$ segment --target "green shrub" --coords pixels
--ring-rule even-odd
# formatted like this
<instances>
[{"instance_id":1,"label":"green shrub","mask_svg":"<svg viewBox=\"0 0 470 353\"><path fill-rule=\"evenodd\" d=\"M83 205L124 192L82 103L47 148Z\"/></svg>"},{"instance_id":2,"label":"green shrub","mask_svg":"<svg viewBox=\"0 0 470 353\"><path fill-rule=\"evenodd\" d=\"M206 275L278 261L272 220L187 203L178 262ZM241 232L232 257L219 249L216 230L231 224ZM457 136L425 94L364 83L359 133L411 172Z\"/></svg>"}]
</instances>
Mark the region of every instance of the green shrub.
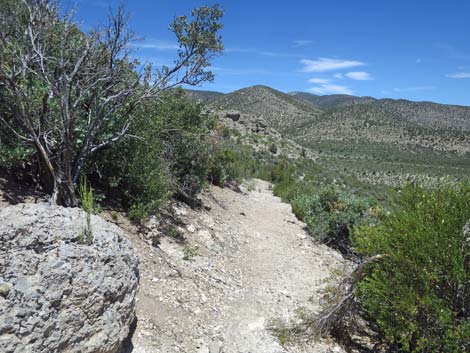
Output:
<instances>
[{"instance_id":1,"label":"green shrub","mask_svg":"<svg viewBox=\"0 0 470 353\"><path fill-rule=\"evenodd\" d=\"M153 212L172 195L183 194L187 199L193 196L206 184L212 153L212 146L210 135L214 128L215 119L201 112L203 111L200 105L185 100L181 92L177 91L157 101L148 102L142 106L134 121L131 133L132 137L120 141L98 155L89 164L87 170L106 192L109 198L120 200L132 219L141 219Z\"/></svg>"},{"instance_id":2,"label":"green shrub","mask_svg":"<svg viewBox=\"0 0 470 353\"><path fill-rule=\"evenodd\" d=\"M269 147L269 152L271 152L273 154L277 154L278 150L278 149L275 143L272 143Z\"/></svg>"},{"instance_id":3,"label":"green shrub","mask_svg":"<svg viewBox=\"0 0 470 353\"><path fill-rule=\"evenodd\" d=\"M221 186L228 180L235 180L239 179L242 175L240 168L241 161L241 157L238 153L233 150L223 147L214 151L214 152L209 171L209 179L213 184Z\"/></svg>"},{"instance_id":4,"label":"green shrub","mask_svg":"<svg viewBox=\"0 0 470 353\"><path fill-rule=\"evenodd\" d=\"M329 185L318 188L315 193L305 194L300 194L292 200L293 211L299 219L303 220L307 225L309 232L315 237L325 243L336 248L344 253L352 253L351 231L353 227L363 222L374 220L375 201L367 198L359 197L343 191L338 190L335 186Z\"/></svg>"},{"instance_id":5,"label":"green shrub","mask_svg":"<svg viewBox=\"0 0 470 353\"><path fill-rule=\"evenodd\" d=\"M17 166L22 162L26 161L32 156L33 150L31 147L24 144L0 121L0 167L4 168L11 169ZM0 114L4 114L6 110L2 105L2 100L1 89L0 92Z\"/></svg>"},{"instance_id":6,"label":"green shrub","mask_svg":"<svg viewBox=\"0 0 470 353\"><path fill-rule=\"evenodd\" d=\"M225 181L230 181L240 183L242 179L251 178L269 179L269 163L259 156L251 146L239 145L235 142L228 140L221 140L217 145L213 147L208 177L210 182L216 185L224 185Z\"/></svg>"},{"instance_id":7,"label":"green shrub","mask_svg":"<svg viewBox=\"0 0 470 353\"><path fill-rule=\"evenodd\" d=\"M282 158L273 165L271 169L270 176L270 181L274 184L273 191L274 195L278 196L285 202L289 202L297 195L299 186L297 181L296 170L295 166L291 162L285 158Z\"/></svg>"},{"instance_id":8,"label":"green shrub","mask_svg":"<svg viewBox=\"0 0 470 353\"><path fill-rule=\"evenodd\" d=\"M90 246L93 242L93 236L91 224L91 215L94 210L93 189L89 186L87 181L85 177L81 177L79 190L81 202L81 206L85 213L85 222L82 231L79 236L80 243L86 243Z\"/></svg>"},{"instance_id":9,"label":"green shrub","mask_svg":"<svg viewBox=\"0 0 470 353\"><path fill-rule=\"evenodd\" d=\"M403 352L470 352L470 243L468 235L464 236L463 228L470 219L470 184L465 183L458 186L447 185L431 190L416 186L407 186L401 191L393 212L389 215L382 215L380 225L359 227L355 229L354 243L357 250L368 256L379 254L385 255L381 261L370 268L370 273L359 283L357 295L365 309L381 330L388 343Z\"/></svg>"}]
</instances>

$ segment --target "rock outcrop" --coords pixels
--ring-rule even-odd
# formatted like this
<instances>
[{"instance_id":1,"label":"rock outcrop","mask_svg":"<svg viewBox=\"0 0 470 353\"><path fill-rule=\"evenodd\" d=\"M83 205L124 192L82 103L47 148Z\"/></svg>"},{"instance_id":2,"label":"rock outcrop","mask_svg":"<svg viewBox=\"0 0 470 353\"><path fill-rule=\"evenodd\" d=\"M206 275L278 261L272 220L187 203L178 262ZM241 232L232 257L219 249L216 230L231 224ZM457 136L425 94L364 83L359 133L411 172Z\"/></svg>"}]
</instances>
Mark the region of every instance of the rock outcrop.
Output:
<instances>
[{"instance_id":1,"label":"rock outcrop","mask_svg":"<svg viewBox=\"0 0 470 353\"><path fill-rule=\"evenodd\" d=\"M5 353L28 352L83 352L115 353L120 351L135 318L135 300L139 277L138 263L130 244L121 229L97 216L92 216L93 243L87 246L80 239L83 223L83 211L77 208L64 208L40 204L21 204L0 209L0 351Z\"/></svg>"},{"instance_id":2,"label":"rock outcrop","mask_svg":"<svg viewBox=\"0 0 470 353\"><path fill-rule=\"evenodd\" d=\"M221 120L227 127L239 130L243 134L256 133L261 135L268 136L280 137L281 135L275 130L269 127L265 119L260 116L256 116L251 114L245 114L238 111L219 111L218 115Z\"/></svg>"}]
</instances>

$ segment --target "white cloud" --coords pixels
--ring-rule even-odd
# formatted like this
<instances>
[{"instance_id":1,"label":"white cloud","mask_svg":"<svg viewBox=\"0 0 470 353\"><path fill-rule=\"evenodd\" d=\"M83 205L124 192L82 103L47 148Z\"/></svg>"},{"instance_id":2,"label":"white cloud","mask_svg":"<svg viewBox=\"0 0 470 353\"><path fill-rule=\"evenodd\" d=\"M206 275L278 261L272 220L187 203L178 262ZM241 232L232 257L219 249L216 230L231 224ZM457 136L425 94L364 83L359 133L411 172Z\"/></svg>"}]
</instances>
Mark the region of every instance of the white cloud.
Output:
<instances>
[{"instance_id":1,"label":"white cloud","mask_svg":"<svg viewBox=\"0 0 470 353\"><path fill-rule=\"evenodd\" d=\"M313 87L308 90L312 93L323 95L328 94L346 94L350 95L354 92L349 88L345 86L332 84L323 84L318 87Z\"/></svg>"},{"instance_id":2,"label":"white cloud","mask_svg":"<svg viewBox=\"0 0 470 353\"><path fill-rule=\"evenodd\" d=\"M326 84L331 82L331 79L323 78L312 78L308 80L308 82L318 84Z\"/></svg>"},{"instance_id":3,"label":"white cloud","mask_svg":"<svg viewBox=\"0 0 470 353\"><path fill-rule=\"evenodd\" d=\"M313 42L312 40L294 40L292 46L292 48L296 48L301 47L308 46L314 43Z\"/></svg>"},{"instance_id":4,"label":"white cloud","mask_svg":"<svg viewBox=\"0 0 470 353\"><path fill-rule=\"evenodd\" d=\"M470 72L457 72L459 73L447 74L446 77L450 78L461 79L465 79L470 78Z\"/></svg>"},{"instance_id":5,"label":"white cloud","mask_svg":"<svg viewBox=\"0 0 470 353\"><path fill-rule=\"evenodd\" d=\"M361 71L356 71L354 72L349 72L344 75L345 76L351 79L356 80L363 80L361 81L368 80L372 80L374 79L369 73Z\"/></svg>"},{"instance_id":6,"label":"white cloud","mask_svg":"<svg viewBox=\"0 0 470 353\"><path fill-rule=\"evenodd\" d=\"M414 86L414 87L396 88L393 89L393 92L398 92L396 93L403 92L422 91L427 91L434 90L437 88L434 86Z\"/></svg>"},{"instance_id":7,"label":"white cloud","mask_svg":"<svg viewBox=\"0 0 470 353\"><path fill-rule=\"evenodd\" d=\"M307 72L323 72L349 68L367 65L364 63L359 61L353 60L344 60L329 58L319 58L316 60L310 60L306 59L299 61L304 67L302 71Z\"/></svg>"},{"instance_id":8,"label":"white cloud","mask_svg":"<svg viewBox=\"0 0 470 353\"><path fill-rule=\"evenodd\" d=\"M175 43L157 39L147 39L149 40L145 40L134 43L133 46L138 48L145 49L152 49L161 51L172 50L176 50L180 47Z\"/></svg>"},{"instance_id":9,"label":"white cloud","mask_svg":"<svg viewBox=\"0 0 470 353\"><path fill-rule=\"evenodd\" d=\"M339 79L343 79L344 77L345 76L341 73L338 73L334 75L333 74L334 78Z\"/></svg>"}]
</instances>

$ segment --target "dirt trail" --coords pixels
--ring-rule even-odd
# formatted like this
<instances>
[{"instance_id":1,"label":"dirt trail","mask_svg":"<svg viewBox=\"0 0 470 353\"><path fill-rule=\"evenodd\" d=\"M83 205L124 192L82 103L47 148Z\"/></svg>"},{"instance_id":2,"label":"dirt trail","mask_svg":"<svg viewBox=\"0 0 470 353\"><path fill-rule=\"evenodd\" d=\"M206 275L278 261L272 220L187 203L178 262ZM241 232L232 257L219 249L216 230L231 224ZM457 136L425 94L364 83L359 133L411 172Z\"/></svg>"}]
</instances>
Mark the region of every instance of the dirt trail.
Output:
<instances>
[{"instance_id":1,"label":"dirt trail","mask_svg":"<svg viewBox=\"0 0 470 353\"><path fill-rule=\"evenodd\" d=\"M297 346L283 348L268 327L273 318L294 319L296 310L302 307L312 310L318 310L319 290L326 284L322 281L328 276L331 269L343 266L345 262L338 253L322 245L315 244L305 232L304 225L295 218L289 205L282 203L279 198L273 196L268 183L256 180L253 191L240 194L227 189L212 187L203 195L203 201L209 210L195 211L180 205L175 210L182 222L178 229L187 240L187 246L167 234L157 248L149 245L142 236L130 235L141 261L141 284L139 292L137 313L139 321L133 339L133 353L173 352L204 353L224 353L327 352L341 352L338 347L324 342L301 347Z\"/></svg>"}]
</instances>

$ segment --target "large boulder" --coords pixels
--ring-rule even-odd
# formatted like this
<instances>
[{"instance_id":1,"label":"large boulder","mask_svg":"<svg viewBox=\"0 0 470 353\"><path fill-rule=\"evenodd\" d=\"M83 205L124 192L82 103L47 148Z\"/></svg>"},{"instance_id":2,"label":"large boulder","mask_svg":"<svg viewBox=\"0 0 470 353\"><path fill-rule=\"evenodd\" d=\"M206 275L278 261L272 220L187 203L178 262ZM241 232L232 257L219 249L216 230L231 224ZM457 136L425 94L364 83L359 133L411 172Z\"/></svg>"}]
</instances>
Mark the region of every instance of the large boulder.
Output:
<instances>
[{"instance_id":1,"label":"large boulder","mask_svg":"<svg viewBox=\"0 0 470 353\"><path fill-rule=\"evenodd\" d=\"M134 255L130 244L121 229L97 216L92 216L92 234L94 238L92 245L85 245L79 238L84 226L84 212L77 208L65 208L40 204L21 204L0 209L0 352L48 352L83 352L115 353L120 351L135 318L135 302L139 276L137 259Z\"/></svg>"},{"instance_id":2,"label":"large boulder","mask_svg":"<svg viewBox=\"0 0 470 353\"><path fill-rule=\"evenodd\" d=\"M229 111L228 113L227 111L225 116L235 122L239 120L241 115L240 112L236 111Z\"/></svg>"}]
</instances>

